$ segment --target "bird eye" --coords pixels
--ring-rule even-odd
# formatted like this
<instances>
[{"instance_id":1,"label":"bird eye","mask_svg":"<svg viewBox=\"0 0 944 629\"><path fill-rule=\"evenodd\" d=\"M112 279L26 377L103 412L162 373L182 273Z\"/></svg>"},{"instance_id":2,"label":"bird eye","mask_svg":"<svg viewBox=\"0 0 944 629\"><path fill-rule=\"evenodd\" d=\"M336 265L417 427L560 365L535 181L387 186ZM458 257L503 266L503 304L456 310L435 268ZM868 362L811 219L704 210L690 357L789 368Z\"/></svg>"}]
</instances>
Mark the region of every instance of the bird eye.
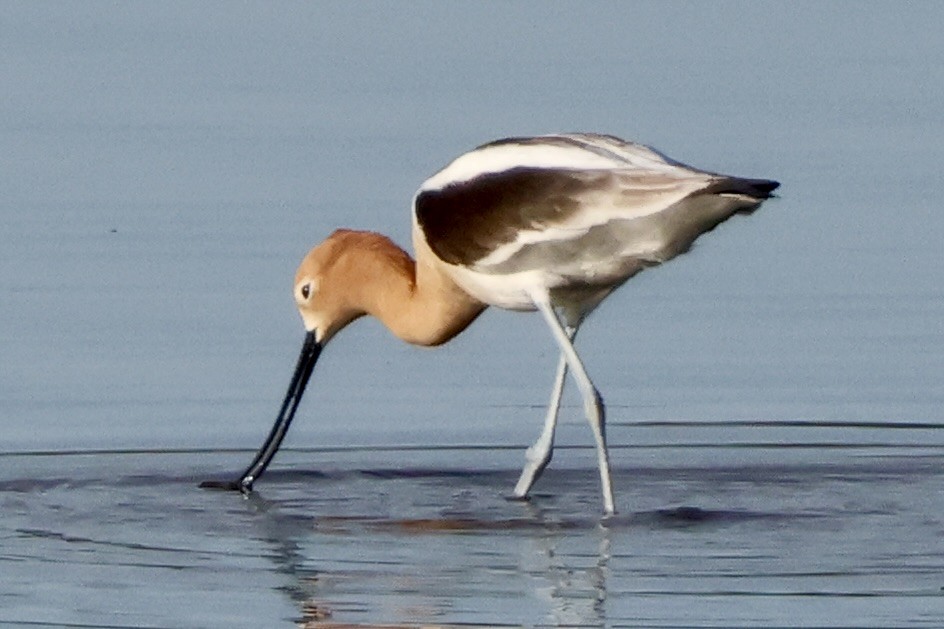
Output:
<instances>
[{"instance_id":1,"label":"bird eye","mask_svg":"<svg viewBox=\"0 0 944 629\"><path fill-rule=\"evenodd\" d=\"M302 297L307 300L309 298L311 289L311 285L310 284L306 284L302 286L301 291Z\"/></svg>"}]
</instances>

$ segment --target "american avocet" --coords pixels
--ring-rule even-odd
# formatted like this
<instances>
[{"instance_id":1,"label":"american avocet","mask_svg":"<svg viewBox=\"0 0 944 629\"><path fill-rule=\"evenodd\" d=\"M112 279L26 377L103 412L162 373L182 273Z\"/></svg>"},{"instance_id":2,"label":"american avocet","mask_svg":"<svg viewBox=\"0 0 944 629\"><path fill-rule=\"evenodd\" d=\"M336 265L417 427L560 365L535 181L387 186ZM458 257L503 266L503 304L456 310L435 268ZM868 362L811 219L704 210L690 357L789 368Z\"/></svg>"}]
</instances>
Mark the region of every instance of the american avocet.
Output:
<instances>
[{"instance_id":1,"label":"american avocet","mask_svg":"<svg viewBox=\"0 0 944 629\"><path fill-rule=\"evenodd\" d=\"M437 346L459 334L488 306L542 313L561 352L542 433L526 453L526 461L513 495L523 499L551 459L560 400L567 370L571 370L584 402L584 410L595 439L605 513L615 513L606 442L604 404L572 344L580 324L607 295L643 269L660 264L688 250L696 238L737 213L753 212L780 185L776 181L726 176L689 167L643 145L597 134L563 134L498 140L465 153L422 184L413 201L412 231L416 260L384 235L339 229L305 256L295 275L294 294L307 334L291 383L270 434L244 474L234 482L207 481L203 486L250 491L276 452L294 416L317 359L324 345L349 323L367 314L377 317L398 337L416 345Z\"/></svg>"}]
</instances>

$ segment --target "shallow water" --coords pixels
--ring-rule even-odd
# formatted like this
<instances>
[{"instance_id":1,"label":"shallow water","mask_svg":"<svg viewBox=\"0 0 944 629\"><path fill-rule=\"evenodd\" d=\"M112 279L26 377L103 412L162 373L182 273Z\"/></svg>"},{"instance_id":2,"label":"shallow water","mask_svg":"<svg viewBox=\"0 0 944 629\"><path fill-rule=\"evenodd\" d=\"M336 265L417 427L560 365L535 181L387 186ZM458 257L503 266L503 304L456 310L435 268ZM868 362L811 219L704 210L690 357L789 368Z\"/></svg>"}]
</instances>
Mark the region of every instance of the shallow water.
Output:
<instances>
[{"instance_id":1,"label":"shallow water","mask_svg":"<svg viewBox=\"0 0 944 629\"><path fill-rule=\"evenodd\" d=\"M710 444L615 450L618 515L601 519L596 470L582 466L593 454L584 448L562 450L560 466L547 472L530 502L507 501L521 452L512 448L351 448L285 452L252 495L196 489L197 482L243 465L251 452L154 452L0 456L1 623L28 626L130 627L273 626L283 622L315 627L352 624L638 626L939 626L944 622L943 447L911 444L837 447L765 444L744 448Z\"/></svg>"},{"instance_id":2,"label":"shallow water","mask_svg":"<svg viewBox=\"0 0 944 629\"><path fill-rule=\"evenodd\" d=\"M0 623L13 626L178 627L369 624L942 626L941 465L944 417L944 212L939 211L944 141L944 5L932 4L601 3L488 5L427 2L381 4L244 2L226 7L184 1L130 4L4 2L0 24L0 505ZM459 153L497 137L573 130L601 131L650 143L675 158L705 169L781 180L780 197L720 227L673 263L641 274L609 298L582 328L577 348L607 402L619 516L603 521L591 441L573 388L566 390L555 460L530 503L507 502L525 447L537 436L557 354L539 317L488 311L458 338L434 352L403 346L374 321L360 321L330 343L318 367L285 446L252 497L200 491L198 481L240 471L269 429L303 336L290 292L294 268L307 249L339 226L377 230L409 245L409 201L419 183Z\"/></svg>"}]
</instances>

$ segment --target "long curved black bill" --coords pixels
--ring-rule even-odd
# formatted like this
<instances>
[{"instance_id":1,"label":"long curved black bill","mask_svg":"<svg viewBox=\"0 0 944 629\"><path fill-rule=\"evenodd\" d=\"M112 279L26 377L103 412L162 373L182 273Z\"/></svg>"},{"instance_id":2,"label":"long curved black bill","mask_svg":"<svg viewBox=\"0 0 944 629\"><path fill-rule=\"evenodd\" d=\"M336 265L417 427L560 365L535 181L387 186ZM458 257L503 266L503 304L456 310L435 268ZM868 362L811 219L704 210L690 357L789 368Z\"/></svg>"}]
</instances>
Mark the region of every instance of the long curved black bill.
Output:
<instances>
[{"instance_id":1,"label":"long curved black bill","mask_svg":"<svg viewBox=\"0 0 944 629\"><path fill-rule=\"evenodd\" d=\"M316 339L313 331L306 334L298 362L276 420L267 438L248 467L238 480L232 481L207 480L201 483L200 488L235 490L247 493L251 491L253 483L262 475L280 446L288 430L322 349L322 345Z\"/></svg>"}]
</instances>

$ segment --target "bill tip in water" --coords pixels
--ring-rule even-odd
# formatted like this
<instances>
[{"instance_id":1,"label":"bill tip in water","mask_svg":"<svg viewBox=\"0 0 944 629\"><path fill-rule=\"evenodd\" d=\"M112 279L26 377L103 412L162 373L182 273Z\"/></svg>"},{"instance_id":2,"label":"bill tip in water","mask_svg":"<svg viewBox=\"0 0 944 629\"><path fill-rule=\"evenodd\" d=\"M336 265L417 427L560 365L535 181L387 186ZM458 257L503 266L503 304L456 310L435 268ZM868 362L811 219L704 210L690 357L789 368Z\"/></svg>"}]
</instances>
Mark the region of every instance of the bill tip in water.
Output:
<instances>
[{"instance_id":1,"label":"bill tip in water","mask_svg":"<svg viewBox=\"0 0 944 629\"><path fill-rule=\"evenodd\" d=\"M205 489L246 492L251 491L251 486L247 486L239 481L227 480L208 480L200 483L198 487Z\"/></svg>"}]
</instances>

